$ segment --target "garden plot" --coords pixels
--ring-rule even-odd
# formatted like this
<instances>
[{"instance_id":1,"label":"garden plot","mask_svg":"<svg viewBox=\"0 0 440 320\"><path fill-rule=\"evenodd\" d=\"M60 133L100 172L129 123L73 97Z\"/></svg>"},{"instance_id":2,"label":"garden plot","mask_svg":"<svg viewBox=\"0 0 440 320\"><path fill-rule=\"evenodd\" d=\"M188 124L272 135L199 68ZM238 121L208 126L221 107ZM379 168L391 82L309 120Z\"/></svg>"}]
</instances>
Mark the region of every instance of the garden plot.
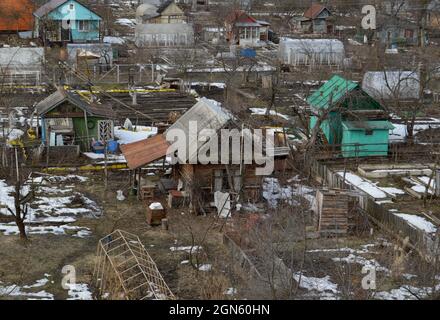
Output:
<instances>
[{"instance_id":1,"label":"garden plot","mask_svg":"<svg viewBox=\"0 0 440 320\"><path fill-rule=\"evenodd\" d=\"M429 180L429 177L424 176L420 177L411 177L407 178L405 177L401 179L412 186L411 187L407 189L409 193L418 198L422 198L426 193L429 195L433 195L434 193L434 184L435 184L434 180L431 181L430 186L431 187L427 188Z\"/></svg>"},{"instance_id":2,"label":"garden plot","mask_svg":"<svg viewBox=\"0 0 440 320\"><path fill-rule=\"evenodd\" d=\"M50 279L50 274L45 274L43 278L38 280L34 284L28 285L20 286L13 284L8 285L4 284L0 281L0 297L7 296L16 299L39 300L54 300L54 295L42 289L50 282L54 283Z\"/></svg>"},{"instance_id":3,"label":"garden plot","mask_svg":"<svg viewBox=\"0 0 440 320\"><path fill-rule=\"evenodd\" d=\"M22 197L29 192L31 183L35 186L35 199L29 204L28 215L25 222L28 234L49 234L64 235L68 234L77 237L86 237L92 234L89 228L78 226L73 224L81 217L96 218L101 215L101 210L97 203L78 191L75 191L75 184L87 182L87 178L74 175L68 175L66 176L51 176L37 177L30 181L21 189ZM18 229L13 220L13 218L7 208L14 208L14 199L13 197L14 187L7 184L4 180L0 180L0 216L4 222L0 223L0 232L6 235L13 235L18 234Z\"/></svg>"},{"instance_id":4,"label":"garden plot","mask_svg":"<svg viewBox=\"0 0 440 320\"><path fill-rule=\"evenodd\" d=\"M432 223L426 219L424 217L412 214L400 213L393 212L393 214L399 217L404 220L410 225L414 228L425 232L429 234L433 234L437 232L437 227Z\"/></svg>"},{"instance_id":5,"label":"garden plot","mask_svg":"<svg viewBox=\"0 0 440 320\"><path fill-rule=\"evenodd\" d=\"M405 194L405 191L397 188L391 187L379 187L377 182L373 182L367 179L361 177L351 172L340 171L336 173L341 177L344 178L346 182L347 182L353 186L367 194L376 200L383 201L389 199L395 198L396 196Z\"/></svg>"},{"instance_id":6,"label":"garden plot","mask_svg":"<svg viewBox=\"0 0 440 320\"><path fill-rule=\"evenodd\" d=\"M419 119L415 121L414 128L414 134L416 134L429 129L440 128L440 119L434 118L430 118L426 119ZM401 142L405 141L408 135L407 130L407 126L404 124L399 124L393 123L394 129L390 130L390 140L392 143ZM400 119L395 117L394 119Z\"/></svg>"},{"instance_id":7,"label":"garden plot","mask_svg":"<svg viewBox=\"0 0 440 320\"><path fill-rule=\"evenodd\" d=\"M365 274L361 272L361 268L365 267L375 270L377 279L376 281L377 289L370 292L372 298L382 300L407 300L424 299L434 292L432 287L417 283L418 279L416 275L408 273L402 273L398 280L392 278L393 274L390 267L383 260L382 252L383 248L393 246L389 243L378 240L374 243L362 245L359 249L355 249L347 247L324 249L307 250L307 254L319 255L321 259L325 256L332 261L338 264L358 265L357 269L351 269L352 277L363 278ZM332 276L334 280L339 279L335 276L327 275L323 277L314 278L306 277L304 284L300 284L300 287L306 288L310 291L308 295L312 294L318 299L340 298L341 289L338 281L332 282ZM436 283L434 291L440 290L440 283ZM384 285L388 291L383 291ZM318 256L313 256L315 260ZM391 289L388 288L391 284ZM355 271L359 269L359 272Z\"/></svg>"},{"instance_id":8,"label":"garden plot","mask_svg":"<svg viewBox=\"0 0 440 320\"><path fill-rule=\"evenodd\" d=\"M265 178L263 181L263 197L271 208L276 208L280 202L288 203L290 205L300 205L299 199L301 198L305 199L309 204L311 208L315 200L315 195L316 191L310 187L302 184L297 178L293 178L287 181L290 184L286 186L282 186L277 178Z\"/></svg>"},{"instance_id":9,"label":"garden plot","mask_svg":"<svg viewBox=\"0 0 440 320\"><path fill-rule=\"evenodd\" d=\"M304 296L321 300L335 300L339 299L338 295L340 294L337 284L331 281L330 276L326 276L321 278L317 277L310 277L305 275L301 272L297 272L293 274L293 279L299 283L299 287L305 289L309 292Z\"/></svg>"},{"instance_id":10,"label":"garden plot","mask_svg":"<svg viewBox=\"0 0 440 320\"><path fill-rule=\"evenodd\" d=\"M0 280L0 297L7 297L15 299L38 300L54 300L54 294L49 292L50 286L55 283L50 274L45 273L43 278L36 281L33 284L20 286L15 284L8 284L10 285L3 284ZM92 300L92 294L87 284L76 283L74 284L66 284L70 288L66 289L68 297L67 300Z\"/></svg>"}]
</instances>

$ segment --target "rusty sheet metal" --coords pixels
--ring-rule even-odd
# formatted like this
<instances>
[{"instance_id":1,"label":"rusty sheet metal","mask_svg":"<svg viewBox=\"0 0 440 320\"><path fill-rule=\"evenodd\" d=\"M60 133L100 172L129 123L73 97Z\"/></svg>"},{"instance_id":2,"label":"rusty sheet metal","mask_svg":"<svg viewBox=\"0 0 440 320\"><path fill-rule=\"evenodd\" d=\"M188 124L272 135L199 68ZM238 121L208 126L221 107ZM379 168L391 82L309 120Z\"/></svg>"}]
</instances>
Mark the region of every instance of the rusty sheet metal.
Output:
<instances>
[{"instance_id":1,"label":"rusty sheet metal","mask_svg":"<svg viewBox=\"0 0 440 320\"><path fill-rule=\"evenodd\" d=\"M1 13L0 24L0 31L11 31L16 32L25 31L29 31L33 30L34 18L32 14L34 10L34 5L31 0L2 0L0 3L1 7L0 9Z\"/></svg>"},{"instance_id":2,"label":"rusty sheet metal","mask_svg":"<svg viewBox=\"0 0 440 320\"><path fill-rule=\"evenodd\" d=\"M135 169L143 166L159 159L166 156L168 147L170 146L163 135L157 135L157 136L136 142L120 146L121 150L125 157L127 161L128 167L131 169Z\"/></svg>"}]
</instances>

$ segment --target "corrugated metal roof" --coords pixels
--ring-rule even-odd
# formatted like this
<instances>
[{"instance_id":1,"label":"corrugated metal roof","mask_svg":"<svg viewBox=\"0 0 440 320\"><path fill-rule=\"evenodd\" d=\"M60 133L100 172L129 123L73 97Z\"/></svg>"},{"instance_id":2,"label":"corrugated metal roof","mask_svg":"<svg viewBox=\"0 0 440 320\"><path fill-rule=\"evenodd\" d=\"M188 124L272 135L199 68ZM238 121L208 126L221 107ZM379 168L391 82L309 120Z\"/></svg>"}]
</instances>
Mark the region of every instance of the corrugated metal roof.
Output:
<instances>
[{"instance_id":1,"label":"corrugated metal roof","mask_svg":"<svg viewBox=\"0 0 440 320\"><path fill-rule=\"evenodd\" d=\"M373 120L369 121L343 121L342 123L343 127L349 130L390 130L394 129L394 127L389 121L383 120Z\"/></svg>"},{"instance_id":2,"label":"corrugated metal roof","mask_svg":"<svg viewBox=\"0 0 440 320\"><path fill-rule=\"evenodd\" d=\"M214 101L202 97L198 102L182 116L171 126L167 129L166 133L168 133L172 130L180 130L184 132L188 138L187 146L188 150L188 159L193 159L204 142L198 141L198 139L201 135L201 131L205 129L212 129L215 133L226 125L231 120L232 115ZM190 132L190 125L194 124L197 126L196 130ZM190 148L190 146L194 146L195 144L198 148ZM203 135L208 139L211 135ZM190 134L196 132L198 134Z\"/></svg>"},{"instance_id":3,"label":"corrugated metal roof","mask_svg":"<svg viewBox=\"0 0 440 320\"><path fill-rule=\"evenodd\" d=\"M36 106L36 111L39 116L41 116L62 103L66 100L67 96L65 91L63 90L57 90L57 91L50 95L46 98L38 103Z\"/></svg>"},{"instance_id":4,"label":"corrugated metal roof","mask_svg":"<svg viewBox=\"0 0 440 320\"><path fill-rule=\"evenodd\" d=\"M335 75L320 88L307 99L307 101L312 107L319 108L327 108L332 105L338 102L350 92L355 89L359 87L359 85L349 80L347 80L337 75Z\"/></svg>"},{"instance_id":5,"label":"corrugated metal roof","mask_svg":"<svg viewBox=\"0 0 440 320\"><path fill-rule=\"evenodd\" d=\"M162 134L157 136L136 142L120 146L122 152L127 160L127 164L130 169L135 169L143 166L161 158L166 156L168 148L170 145Z\"/></svg>"},{"instance_id":6,"label":"corrugated metal roof","mask_svg":"<svg viewBox=\"0 0 440 320\"><path fill-rule=\"evenodd\" d=\"M32 1L28 0L1 0L1 8L0 31L28 31L33 30L33 15L32 15L34 8Z\"/></svg>"}]
</instances>

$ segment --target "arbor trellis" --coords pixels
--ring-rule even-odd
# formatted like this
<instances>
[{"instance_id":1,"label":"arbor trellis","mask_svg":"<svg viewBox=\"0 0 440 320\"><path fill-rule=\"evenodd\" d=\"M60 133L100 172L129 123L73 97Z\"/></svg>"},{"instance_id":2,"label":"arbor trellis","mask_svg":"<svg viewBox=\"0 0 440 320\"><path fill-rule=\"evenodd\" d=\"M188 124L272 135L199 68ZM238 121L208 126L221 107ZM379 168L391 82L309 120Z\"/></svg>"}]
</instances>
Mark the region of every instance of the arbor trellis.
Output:
<instances>
[{"instance_id":1,"label":"arbor trellis","mask_svg":"<svg viewBox=\"0 0 440 320\"><path fill-rule=\"evenodd\" d=\"M95 265L94 275L94 279L98 292L98 299L104 297L108 299L147 300L151 299L162 300L173 300L175 297L164 280L156 265L137 236L128 232L121 230L117 230L99 240L97 254L98 259Z\"/></svg>"}]
</instances>

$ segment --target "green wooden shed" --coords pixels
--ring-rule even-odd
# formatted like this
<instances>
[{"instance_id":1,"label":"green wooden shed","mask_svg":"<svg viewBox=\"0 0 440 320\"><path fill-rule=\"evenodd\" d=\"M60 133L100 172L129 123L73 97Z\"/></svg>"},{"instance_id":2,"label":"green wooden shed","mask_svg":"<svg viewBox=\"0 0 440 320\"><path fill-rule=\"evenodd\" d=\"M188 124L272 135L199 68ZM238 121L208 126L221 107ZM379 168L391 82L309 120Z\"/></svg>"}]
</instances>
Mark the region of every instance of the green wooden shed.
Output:
<instances>
[{"instance_id":1,"label":"green wooden shed","mask_svg":"<svg viewBox=\"0 0 440 320\"><path fill-rule=\"evenodd\" d=\"M103 137L107 140L113 138L113 121L115 114L111 107L87 100L78 93L72 92L59 88L58 90L36 105L36 113L41 119L42 128L41 133L43 143L52 146L79 145L82 151L88 151L90 148L90 144L93 138L98 141L103 139Z\"/></svg>"},{"instance_id":2,"label":"green wooden shed","mask_svg":"<svg viewBox=\"0 0 440 320\"><path fill-rule=\"evenodd\" d=\"M321 118L320 128L326 139L329 145L334 145L340 147L342 157L354 157L385 156L388 154L389 132L393 127L389 121L389 117L380 103L374 99L361 89L360 85L352 81L345 79L341 76L335 75L308 98L307 100L310 105L312 113L310 121L310 128L313 129Z\"/></svg>"}]
</instances>

